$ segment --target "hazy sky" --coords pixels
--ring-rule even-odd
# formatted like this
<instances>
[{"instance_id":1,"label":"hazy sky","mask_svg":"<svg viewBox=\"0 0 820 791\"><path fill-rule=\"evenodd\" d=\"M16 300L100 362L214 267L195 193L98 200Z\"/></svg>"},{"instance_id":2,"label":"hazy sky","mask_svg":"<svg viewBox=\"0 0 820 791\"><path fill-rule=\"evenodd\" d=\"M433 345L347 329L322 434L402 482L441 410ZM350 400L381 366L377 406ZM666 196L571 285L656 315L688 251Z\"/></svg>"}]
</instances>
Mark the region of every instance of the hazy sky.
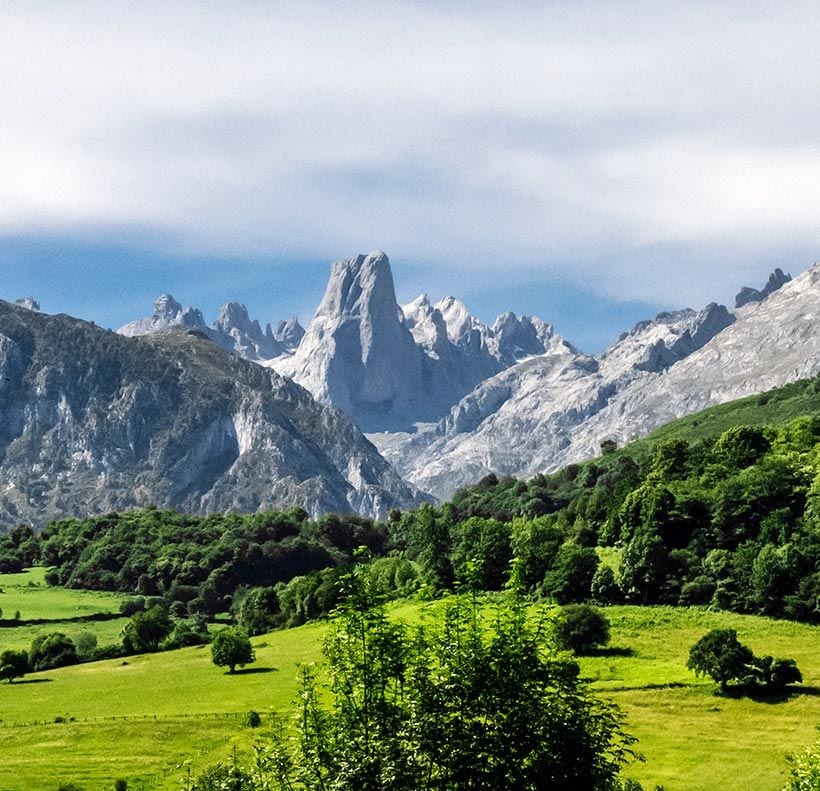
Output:
<instances>
[{"instance_id":1,"label":"hazy sky","mask_svg":"<svg viewBox=\"0 0 820 791\"><path fill-rule=\"evenodd\" d=\"M820 4L812 3L478 3L299 3L2 3L0 19L0 298L32 293L49 312L66 311L113 326L147 312L152 299L164 290L212 315L218 303L239 298L263 321L295 313L307 321L323 291L330 261L380 247L390 255L400 299L455 293L485 320L506 309L540 315L581 346L595 351L636 320L663 308L730 300L741 284L761 285L775 264L796 274L820 257L820 105L818 99Z\"/></svg>"}]
</instances>

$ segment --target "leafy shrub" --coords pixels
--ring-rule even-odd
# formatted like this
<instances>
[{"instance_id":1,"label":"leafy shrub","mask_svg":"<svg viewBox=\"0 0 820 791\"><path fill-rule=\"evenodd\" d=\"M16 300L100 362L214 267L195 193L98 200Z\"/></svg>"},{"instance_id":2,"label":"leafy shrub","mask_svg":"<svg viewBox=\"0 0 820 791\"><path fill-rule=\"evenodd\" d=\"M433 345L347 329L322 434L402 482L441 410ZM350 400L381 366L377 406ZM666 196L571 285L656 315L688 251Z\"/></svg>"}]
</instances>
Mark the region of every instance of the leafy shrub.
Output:
<instances>
[{"instance_id":1,"label":"leafy shrub","mask_svg":"<svg viewBox=\"0 0 820 791\"><path fill-rule=\"evenodd\" d=\"M600 610L590 605L576 604L563 607L554 622L554 636L559 647L570 650L577 654L586 654L608 643L610 638L609 621Z\"/></svg>"}]
</instances>

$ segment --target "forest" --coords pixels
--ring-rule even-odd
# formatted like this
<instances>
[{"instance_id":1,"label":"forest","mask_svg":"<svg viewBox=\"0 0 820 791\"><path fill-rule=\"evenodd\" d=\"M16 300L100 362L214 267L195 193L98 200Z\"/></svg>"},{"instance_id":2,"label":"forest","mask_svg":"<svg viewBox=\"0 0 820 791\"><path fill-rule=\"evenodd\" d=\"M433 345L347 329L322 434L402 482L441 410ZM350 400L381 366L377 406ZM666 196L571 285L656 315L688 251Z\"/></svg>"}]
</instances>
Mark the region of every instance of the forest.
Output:
<instances>
[{"instance_id":1,"label":"forest","mask_svg":"<svg viewBox=\"0 0 820 791\"><path fill-rule=\"evenodd\" d=\"M409 512L392 511L384 522L357 516L326 515L312 520L301 508L252 514L189 515L155 508L52 522L38 534L25 525L0 538L0 569L11 572L38 562L50 568L46 580L66 587L125 592L161 604L177 619L230 612L253 633L298 624L329 612L339 601L339 580L353 565L368 561L383 596L399 597L414 593L429 597L457 589L493 591L504 587L512 559L517 559L526 589L534 596L564 604L574 602L698 605L814 623L820 621L820 415L798 415L779 425L736 424L707 436L696 436L691 420L678 433L620 448L603 441L599 458L525 481L491 475L440 505L425 504ZM782 400L785 413L796 396L819 391L817 378L754 398L767 413Z\"/></svg>"}]
</instances>

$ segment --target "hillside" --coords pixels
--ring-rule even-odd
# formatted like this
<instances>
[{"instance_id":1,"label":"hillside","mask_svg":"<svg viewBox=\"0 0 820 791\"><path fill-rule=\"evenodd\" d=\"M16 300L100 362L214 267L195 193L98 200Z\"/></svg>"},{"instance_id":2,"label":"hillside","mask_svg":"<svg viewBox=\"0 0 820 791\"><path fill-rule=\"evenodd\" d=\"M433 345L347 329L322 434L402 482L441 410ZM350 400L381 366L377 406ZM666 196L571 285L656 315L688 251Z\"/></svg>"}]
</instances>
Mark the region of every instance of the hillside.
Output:
<instances>
[{"instance_id":1,"label":"hillside","mask_svg":"<svg viewBox=\"0 0 820 791\"><path fill-rule=\"evenodd\" d=\"M224 351L198 334L182 330L130 339L66 316L49 316L0 301L0 481L0 525L9 527L24 521L40 526L51 519L73 514L100 513L153 504L202 513L298 505L315 514L331 511L384 515L390 508L419 502L417 493L404 484L347 417L334 408L320 405L301 387L273 372Z\"/></svg>"},{"instance_id":2,"label":"hillside","mask_svg":"<svg viewBox=\"0 0 820 791\"><path fill-rule=\"evenodd\" d=\"M411 435L379 435L373 438L382 453L406 479L443 500L459 487L473 483L489 473L527 478L593 457L603 440L610 439L622 444L644 436L667 422L712 406L820 373L820 265L816 265L757 302L751 303L733 315L714 303L699 311L666 312L624 334L601 357L549 354L530 357L488 379L463 398L437 426Z\"/></svg>"}]
</instances>

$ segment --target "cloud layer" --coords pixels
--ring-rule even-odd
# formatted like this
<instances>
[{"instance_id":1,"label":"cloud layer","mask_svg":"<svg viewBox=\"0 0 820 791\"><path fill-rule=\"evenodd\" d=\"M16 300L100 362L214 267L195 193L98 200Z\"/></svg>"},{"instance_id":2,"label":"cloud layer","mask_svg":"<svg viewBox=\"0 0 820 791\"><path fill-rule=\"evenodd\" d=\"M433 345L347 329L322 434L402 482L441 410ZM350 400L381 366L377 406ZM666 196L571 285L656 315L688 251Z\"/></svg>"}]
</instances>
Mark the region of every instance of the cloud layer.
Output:
<instances>
[{"instance_id":1,"label":"cloud layer","mask_svg":"<svg viewBox=\"0 0 820 791\"><path fill-rule=\"evenodd\" d=\"M0 234L109 234L129 227L185 254L334 258L379 246L401 259L471 271L570 276L616 298L695 303L789 255L810 255L820 236L820 104L815 99L820 50L816 45L820 8L816 3L750 3L517 4L498 11L489 4L296 4L6 4L0 28L0 153ZM784 261L795 270L811 261Z\"/></svg>"}]
</instances>

